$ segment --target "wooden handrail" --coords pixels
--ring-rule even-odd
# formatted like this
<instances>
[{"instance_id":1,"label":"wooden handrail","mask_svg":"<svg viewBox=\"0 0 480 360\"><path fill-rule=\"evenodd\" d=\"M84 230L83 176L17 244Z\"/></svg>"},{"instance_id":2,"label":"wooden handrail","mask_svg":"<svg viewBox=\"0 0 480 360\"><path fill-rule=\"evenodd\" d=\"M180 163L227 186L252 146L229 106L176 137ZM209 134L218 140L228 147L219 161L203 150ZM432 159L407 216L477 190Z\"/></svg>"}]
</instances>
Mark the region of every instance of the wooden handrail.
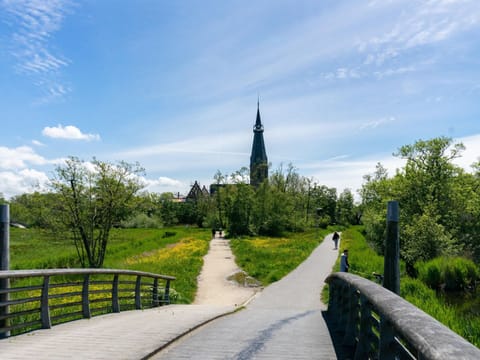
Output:
<instances>
[{"instance_id":1,"label":"wooden handrail","mask_svg":"<svg viewBox=\"0 0 480 360\"><path fill-rule=\"evenodd\" d=\"M0 271L0 279L8 279L11 285L6 289L0 289L0 293L4 295L0 305L0 338L8 337L12 333L17 334L40 328L48 328L59 323L109 312L120 312L121 308L132 309L139 309L159 306L170 303L170 283L176 277L132 270L102 269L46 269L44 270L16 270ZM159 279L164 283L163 289L159 289ZM98 307L99 303L104 307Z\"/></svg>"},{"instance_id":2,"label":"wooden handrail","mask_svg":"<svg viewBox=\"0 0 480 360\"><path fill-rule=\"evenodd\" d=\"M333 273L325 280L329 285L329 318L335 322L331 331L337 332L343 336L342 344L354 350L354 359L365 359L369 358L386 359L426 359L430 360L449 359L480 359L480 350L463 338L433 318L399 296L373 282L359 276L347 273Z\"/></svg>"}]
</instances>

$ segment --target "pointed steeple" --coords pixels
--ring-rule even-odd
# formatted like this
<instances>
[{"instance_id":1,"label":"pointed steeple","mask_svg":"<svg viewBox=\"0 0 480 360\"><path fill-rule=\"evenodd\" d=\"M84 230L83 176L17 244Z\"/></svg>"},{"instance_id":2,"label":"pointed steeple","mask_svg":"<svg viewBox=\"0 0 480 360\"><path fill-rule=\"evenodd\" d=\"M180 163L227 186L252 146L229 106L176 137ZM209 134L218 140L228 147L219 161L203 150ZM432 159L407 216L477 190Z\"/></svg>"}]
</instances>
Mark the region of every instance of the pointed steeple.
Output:
<instances>
[{"instance_id":1,"label":"pointed steeple","mask_svg":"<svg viewBox=\"0 0 480 360\"><path fill-rule=\"evenodd\" d=\"M263 125L261 123L261 119L259 109L259 100L257 100L257 111L256 120L254 128L254 132L258 132L259 131L263 132Z\"/></svg>"},{"instance_id":2,"label":"pointed steeple","mask_svg":"<svg viewBox=\"0 0 480 360\"><path fill-rule=\"evenodd\" d=\"M263 135L264 129L261 120L259 108L259 100L257 100L257 110L256 121L253 130L254 136L251 155L250 160L250 184L256 186L257 186L266 179L268 178L268 161L266 153L264 140Z\"/></svg>"}]
</instances>

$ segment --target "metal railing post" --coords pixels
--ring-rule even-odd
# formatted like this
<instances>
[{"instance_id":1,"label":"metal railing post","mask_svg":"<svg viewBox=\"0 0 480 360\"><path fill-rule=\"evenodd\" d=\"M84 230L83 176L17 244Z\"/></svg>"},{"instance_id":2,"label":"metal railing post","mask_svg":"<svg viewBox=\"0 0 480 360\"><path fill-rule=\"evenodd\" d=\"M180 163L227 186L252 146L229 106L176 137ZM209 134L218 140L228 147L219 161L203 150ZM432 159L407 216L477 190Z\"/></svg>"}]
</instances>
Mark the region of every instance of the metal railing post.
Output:
<instances>
[{"instance_id":1,"label":"metal railing post","mask_svg":"<svg viewBox=\"0 0 480 360\"><path fill-rule=\"evenodd\" d=\"M141 277L139 274L136 278L135 293L135 307L136 309L140 309L142 308L141 299Z\"/></svg>"},{"instance_id":2,"label":"metal railing post","mask_svg":"<svg viewBox=\"0 0 480 360\"><path fill-rule=\"evenodd\" d=\"M47 329L51 328L51 323L49 303L49 287L50 277L47 275L45 275L44 278L41 295L41 324L43 329Z\"/></svg>"},{"instance_id":3,"label":"metal railing post","mask_svg":"<svg viewBox=\"0 0 480 360\"><path fill-rule=\"evenodd\" d=\"M397 201L389 201L387 207L387 236L385 242L384 273L383 286L398 295L400 294L400 281L399 258L399 205Z\"/></svg>"},{"instance_id":4,"label":"metal railing post","mask_svg":"<svg viewBox=\"0 0 480 360\"><path fill-rule=\"evenodd\" d=\"M371 347L371 342L375 335L373 334L371 317L372 315L372 307L370 302L362 295L360 295L360 304L361 308L360 313L360 321L358 342L355 353L354 360L361 360L369 358L369 355Z\"/></svg>"},{"instance_id":5,"label":"metal railing post","mask_svg":"<svg viewBox=\"0 0 480 360\"><path fill-rule=\"evenodd\" d=\"M164 299L163 299L165 304L170 304L170 293L169 295L170 289L170 280L166 280L165 290L164 295Z\"/></svg>"},{"instance_id":6,"label":"metal railing post","mask_svg":"<svg viewBox=\"0 0 480 360\"><path fill-rule=\"evenodd\" d=\"M115 274L113 279L112 290L112 310L115 314L116 313L120 312L119 295L119 288L118 290L119 284L119 275Z\"/></svg>"},{"instance_id":7,"label":"metal railing post","mask_svg":"<svg viewBox=\"0 0 480 360\"><path fill-rule=\"evenodd\" d=\"M343 345L353 347L356 343L357 329L357 325L359 321L358 300L358 291L353 287L349 289L348 296L348 302L346 311L347 313L347 317L345 327L345 332L343 340Z\"/></svg>"},{"instance_id":8,"label":"metal railing post","mask_svg":"<svg viewBox=\"0 0 480 360\"><path fill-rule=\"evenodd\" d=\"M90 304L89 299L89 294L90 274L85 274L82 289L82 309L83 317L86 318L91 318Z\"/></svg>"},{"instance_id":9,"label":"metal railing post","mask_svg":"<svg viewBox=\"0 0 480 360\"><path fill-rule=\"evenodd\" d=\"M9 270L10 255L9 254L9 229L10 223L9 208L9 204L0 205L0 271ZM9 278L0 279L0 289L6 291L1 293L0 294L0 302L8 303L9 299L9 294L7 290L10 288L10 282ZM9 305L5 305L0 307L0 316L6 316L9 312ZM6 318L0 321L0 328L5 328L9 326L9 322ZM0 338L5 338L10 336L10 331L0 332Z\"/></svg>"},{"instance_id":10,"label":"metal railing post","mask_svg":"<svg viewBox=\"0 0 480 360\"><path fill-rule=\"evenodd\" d=\"M335 329L338 325L338 321L340 314L339 304L341 299L340 295L340 286L335 282L333 282L329 284L329 302L328 307L329 317L332 323L332 325Z\"/></svg>"},{"instance_id":11,"label":"metal railing post","mask_svg":"<svg viewBox=\"0 0 480 360\"><path fill-rule=\"evenodd\" d=\"M346 326L348 319L347 307L348 305L348 299L349 285L347 284L341 284L340 289L339 297L339 301L338 318L339 320L337 324L336 329L337 330L344 334L346 327Z\"/></svg>"},{"instance_id":12,"label":"metal railing post","mask_svg":"<svg viewBox=\"0 0 480 360\"><path fill-rule=\"evenodd\" d=\"M391 324L387 320L382 317L380 321L380 327L379 350L379 354L378 358L382 360L395 360L395 354L392 350L394 345L394 330Z\"/></svg>"},{"instance_id":13,"label":"metal railing post","mask_svg":"<svg viewBox=\"0 0 480 360\"><path fill-rule=\"evenodd\" d=\"M152 306L154 307L158 307L159 305L158 287L158 278L155 278L153 283L152 294Z\"/></svg>"}]
</instances>

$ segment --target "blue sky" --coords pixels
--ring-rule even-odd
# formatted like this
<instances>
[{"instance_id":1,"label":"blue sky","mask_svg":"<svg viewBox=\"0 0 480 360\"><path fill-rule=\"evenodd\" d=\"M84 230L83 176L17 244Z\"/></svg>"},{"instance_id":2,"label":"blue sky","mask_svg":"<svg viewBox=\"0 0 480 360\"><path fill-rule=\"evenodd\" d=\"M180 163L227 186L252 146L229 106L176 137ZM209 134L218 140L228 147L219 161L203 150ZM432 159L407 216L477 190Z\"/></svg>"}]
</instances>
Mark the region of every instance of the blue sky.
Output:
<instances>
[{"instance_id":1,"label":"blue sky","mask_svg":"<svg viewBox=\"0 0 480 360\"><path fill-rule=\"evenodd\" d=\"M480 157L480 0L373 0L369 1L319 0L200 1L120 0L0 0L0 103L1 131L0 154L0 192L8 197L44 187L55 166L69 155L90 161L94 156L103 161L138 161L146 170L147 190L158 192L172 191L186 193L195 179L208 186L217 170L229 174L249 164L258 95L268 157L273 169L292 163L301 174L327 186L356 191L362 184L364 175L374 172L376 162L381 162L393 173L403 163L391 155L402 145L439 136L450 136L468 147L459 163L467 169Z\"/></svg>"}]
</instances>

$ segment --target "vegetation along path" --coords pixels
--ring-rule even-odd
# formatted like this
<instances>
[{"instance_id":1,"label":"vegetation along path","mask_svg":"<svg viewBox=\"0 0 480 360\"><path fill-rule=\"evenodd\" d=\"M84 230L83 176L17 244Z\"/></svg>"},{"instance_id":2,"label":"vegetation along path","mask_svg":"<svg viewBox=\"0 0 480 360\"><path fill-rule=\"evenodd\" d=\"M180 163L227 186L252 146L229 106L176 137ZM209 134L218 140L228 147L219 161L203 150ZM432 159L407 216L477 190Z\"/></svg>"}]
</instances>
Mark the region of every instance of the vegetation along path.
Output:
<instances>
[{"instance_id":1,"label":"vegetation along path","mask_svg":"<svg viewBox=\"0 0 480 360\"><path fill-rule=\"evenodd\" d=\"M247 305L246 309L208 324L171 345L156 355L155 359L300 359L337 359L329 333L322 316L322 311L327 307L319 300L324 280L331 271L338 255L332 244L330 234L299 267L278 282L272 284L259 294Z\"/></svg>"},{"instance_id":2,"label":"vegetation along path","mask_svg":"<svg viewBox=\"0 0 480 360\"><path fill-rule=\"evenodd\" d=\"M249 303L244 311L235 312L239 305L250 298L256 289L240 289L248 292L239 291L224 278L237 270L228 245L224 239L218 238L211 244L211 250L206 258L199 280L199 291L194 305L172 305L141 311L130 311L71 322L55 326L48 330L41 330L0 340L1 359L129 359L163 358L216 359L236 359L263 358L269 355L277 359L336 359L331 340L321 314L324 307L320 300L321 289L337 257L337 251L332 250L330 235L298 268L281 280L271 285L261 292ZM213 290L221 292L232 292L227 296L204 296L200 293L211 294ZM211 280L214 273L223 274ZM211 322L212 326L200 326ZM207 304L209 298L213 304Z\"/></svg>"}]
</instances>

